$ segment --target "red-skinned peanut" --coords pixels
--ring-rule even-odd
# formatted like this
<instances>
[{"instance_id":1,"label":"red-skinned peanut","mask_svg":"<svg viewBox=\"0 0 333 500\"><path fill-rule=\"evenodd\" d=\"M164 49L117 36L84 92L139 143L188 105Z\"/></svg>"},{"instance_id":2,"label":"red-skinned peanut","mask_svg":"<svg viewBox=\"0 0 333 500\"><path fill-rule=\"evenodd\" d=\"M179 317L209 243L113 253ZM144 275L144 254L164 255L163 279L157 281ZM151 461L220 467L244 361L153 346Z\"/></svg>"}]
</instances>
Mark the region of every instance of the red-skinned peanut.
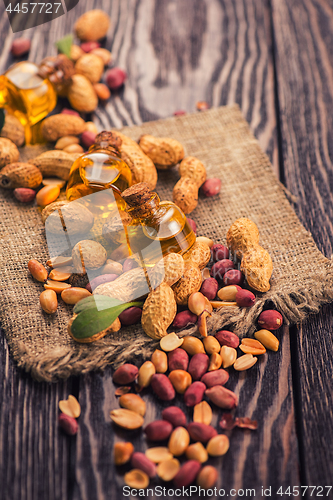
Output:
<instances>
[{"instance_id":1,"label":"red-skinned peanut","mask_svg":"<svg viewBox=\"0 0 333 500\"><path fill-rule=\"evenodd\" d=\"M119 319L123 327L124 326L128 326L133 325L139 322L141 318L142 314L142 309L138 307L134 306L131 307L125 310L119 315Z\"/></svg>"},{"instance_id":2,"label":"red-skinned peanut","mask_svg":"<svg viewBox=\"0 0 333 500\"><path fill-rule=\"evenodd\" d=\"M135 365L127 363L119 367L114 373L113 378L113 382L120 385L126 385L131 383L134 382L138 375L138 369Z\"/></svg>"},{"instance_id":3,"label":"red-skinned peanut","mask_svg":"<svg viewBox=\"0 0 333 500\"><path fill-rule=\"evenodd\" d=\"M189 486L190 484L194 482L201 468L200 462L193 460L189 460L184 463L174 478L173 483L176 488L181 488Z\"/></svg>"},{"instance_id":4,"label":"red-skinned peanut","mask_svg":"<svg viewBox=\"0 0 333 500\"><path fill-rule=\"evenodd\" d=\"M184 395L184 401L186 406L191 407L192 407L201 402L203 398L206 389L206 385L203 382L197 381L193 383L192 383L185 392Z\"/></svg>"},{"instance_id":5,"label":"red-skinned peanut","mask_svg":"<svg viewBox=\"0 0 333 500\"><path fill-rule=\"evenodd\" d=\"M265 311L264 311L259 315L258 322L261 328L269 330L275 330L279 328L283 323L283 318L281 314L277 311L275 310L267 310Z\"/></svg>"},{"instance_id":6,"label":"red-skinned peanut","mask_svg":"<svg viewBox=\"0 0 333 500\"><path fill-rule=\"evenodd\" d=\"M209 197L215 196L215 195L219 194L219 193L221 189L221 180L217 178L210 178L205 181L201 187L202 193L203 191L204 196Z\"/></svg>"},{"instance_id":7,"label":"red-skinned peanut","mask_svg":"<svg viewBox=\"0 0 333 500\"><path fill-rule=\"evenodd\" d=\"M177 329L182 329L186 327L191 324L195 324L196 323L198 318L197 315L188 310L187 310L177 313L172 324L172 328Z\"/></svg>"},{"instance_id":8,"label":"red-skinned peanut","mask_svg":"<svg viewBox=\"0 0 333 500\"><path fill-rule=\"evenodd\" d=\"M194 220L190 218L187 217L187 221L194 233L196 234L197 230L196 224Z\"/></svg>"},{"instance_id":9,"label":"red-skinned peanut","mask_svg":"<svg viewBox=\"0 0 333 500\"><path fill-rule=\"evenodd\" d=\"M206 354L200 353L194 355L191 359L188 367L188 371L192 377L194 381L200 380L203 375L207 372L209 365L209 358Z\"/></svg>"},{"instance_id":10,"label":"red-skinned peanut","mask_svg":"<svg viewBox=\"0 0 333 500\"><path fill-rule=\"evenodd\" d=\"M191 422L187 427L187 429L189 433L192 440L196 442L198 441L204 443L208 442L210 439L218 434L216 430L211 426L203 423L193 422Z\"/></svg>"},{"instance_id":11,"label":"red-skinned peanut","mask_svg":"<svg viewBox=\"0 0 333 500\"><path fill-rule=\"evenodd\" d=\"M210 372L205 373L201 378L201 382L203 382L206 386L208 388L218 385L223 385L227 382L229 378L229 374L226 370L222 369L218 369Z\"/></svg>"},{"instance_id":12,"label":"red-skinned peanut","mask_svg":"<svg viewBox=\"0 0 333 500\"><path fill-rule=\"evenodd\" d=\"M188 368L189 361L189 357L186 351L180 348L178 348L168 353L168 363L169 371L178 370L185 370L185 372Z\"/></svg>"},{"instance_id":13,"label":"red-skinned peanut","mask_svg":"<svg viewBox=\"0 0 333 500\"><path fill-rule=\"evenodd\" d=\"M212 277L216 279L222 280L225 273L234 268L234 265L232 261L228 259L224 259L215 263L212 267L210 272L211 276Z\"/></svg>"},{"instance_id":14,"label":"red-skinned peanut","mask_svg":"<svg viewBox=\"0 0 333 500\"><path fill-rule=\"evenodd\" d=\"M236 349L239 345L239 338L237 335L230 331L224 330L220 330L222 331L218 331L215 335L215 337L219 342L221 346L226 345L230 347L232 347Z\"/></svg>"},{"instance_id":15,"label":"red-skinned peanut","mask_svg":"<svg viewBox=\"0 0 333 500\"><path fill-rule=\"evenodd\" d=\"M218 289L218 283L216 279L214 278L209 278L204 280L201 286L200 291L204 296L208 298L208 300L213 300L216 296Z\"/></svg>"},{"instance_id":16,"label":"red-skinned peanut","mask_svg":"<svg viewBox=\"0 0 333 500\"><path fill-rule=\"evenodd\" d=\"M162 441L168 439L173 429L172 425L169 421L165 420L155 420L147 425L144 430L145 433L148 440L155 441Z\"/></svg>"},{"instance_id":17,"label":"red-skinned peanut","mask_svg":"<svg viewBox=\"0 0 333 500\"><path fill-rule=\"evenodd\" d=\"M242 285L244 281L244 276L242 272L238 270L232 269L226 272L223 277L223 283L226 285Z\"/></svg>"},{"instance_id":18,"label":"red-skinned peanut","mask_svg":"<svg viewBox=\"0 0 333 500\"><path fill-rule=\"evenodd\" d=\"M165 408L162 412L162 419L167 421L171 423L174 427L183 426L181 427L186 427L186 423L187 423L185 414L184 413L179 407L173 406L169 406L171 407Z\"/></svg>"},{"instance_id":19,"label":"red-skinned peanut","mask_svg":"<svg viewBox=\"0 0 333 500\"><path fill-rule=\"evenodd\" d=\"M154 374L151 380L151 386L153 391L161 400L166 401L171 401L175 396L175 390L172 385L170 381L166 375L159 373L158 374Z\"/></svg>"},{"instance_id":20,"label":"red-skinned peanut","mask_svg":"<svg viewBox=\"0 0 333 500\"><path fill-rule=\"evenodd\" d=\"M115 274L103 274L105 275L101 275L94 278L86 285L86 288L91 294L95 288L100 285L106 283L111 282L118 278L119 276Z\"/></svg>"},{"instance_id":21,"label":"red-skinned peanut","mask_svg":"<svg viewBox=\"0 0 333 500\"><path fill-rule=\"evenodd\" d=\"M239 290L236 294L236 301L239 307L250 307L254 305L255 301L256 298L254 294L248 290L242 289L243 290Z\"/></svg>"},{"instance_id":22,"label":"red-skinned peanut","mask_svg":"<svg viewBox=\"0 0 333 500\"><path fill-rule=\"evenodd\" d=\"M211 248L211 252L214 263L215 262L229 258L229 249L225 246L221 244L214 244Z\"/></svg>"}]
</instances>

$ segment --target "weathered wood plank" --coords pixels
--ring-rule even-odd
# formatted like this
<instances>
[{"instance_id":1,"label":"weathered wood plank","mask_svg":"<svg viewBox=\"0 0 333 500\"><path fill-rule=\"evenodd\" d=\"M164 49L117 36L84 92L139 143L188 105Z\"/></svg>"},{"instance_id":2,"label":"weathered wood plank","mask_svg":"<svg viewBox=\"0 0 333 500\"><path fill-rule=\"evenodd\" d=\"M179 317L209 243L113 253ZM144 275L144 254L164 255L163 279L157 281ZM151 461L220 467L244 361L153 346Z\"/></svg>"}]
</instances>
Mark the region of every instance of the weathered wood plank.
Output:
<instances>
[{"instance_id":1,"label":"weathered wood plank","mask_svg":"<svg viewBox=\"0 0 333 500\"><path fill-rule=\"evenodd\" d=\"M278 91L284 171L286 186L298 199L295 209L304 225L311 231L318 246L329 258L332 254L333 242L332 144L333 124L333 55L331 49L333 42L333 11L331 3L324 0L307 0L303 2L279 0L272 0L276 52ZM295 360L299 363L296 372L299 390L297 415L301 419L299 433L302 442L303 468L303 484L326 485L333 475L333 453L330 444L333 439L332 417L333 399L332 381L333 369L332 340L333 316L331 307L327 306L315 317L310 318L295 334Z\"/></svg>"},{"instance_id":2,"label":"weathered wood plank","mask_svg":"<svg viewBox=\"0 0 333 500\"><path fill-rule=\"evenodd\" d=\"M239 396L239 406L236 412L236 416L246 416L258 420L258 431L253 431L237 429L227 433L230 439L230 449L224 457L209 460L207 463L216 466L219 472L219 478L216 486L228 494L231 489L253 489L259 497L262 486L276 492L281 485L286 488L300 483L297 467L297 444L294 429L294 416L291 383L290 349L288 332L286 328L281 334L281 347L278 353L269 353L260 359L256 366L247 372L240 373L230 370L230 378L226 386ZM89 374L81 379L79 399L83 410L80 419L80 430L77 437L74 500L121 498L123 494L123 474L131 469L130 465L115 468L112 457L113 444L118 441L132 441L136 451L145 451L148 447L142 431L125 431L118 428L111 423L109 412L119 406L115 396L111 370L107 369L103 375ZM157 400L148 389L141 394L147 405L145 424L161 418L161 410L170 405ZM182 408L190 423L194 410L186 408L180 395L171 403ZM212 425L217 428L222 412L215 407ZM151 481L150 487L165 486L167 490L173 486L156 479ZM166 441L161 443L149 443L149 446L167 445ZM172 498L167 493L162 498ZM199 498L195 492L191 498Z\"/></svg>"},{"instance_id":3,"label":"weathered wood plank","mask_svg":"<svg viewBox=\"0 0 333 500\"><path fill-rule=\"evenodd\" d=\"M59 429L57 424L59 400L66 398L71 393L72 385L70 380L56 384L39 383L32 380L30 376L17 369L10 357L7 344L1 330L0 343L0 480L1 487L0 498L6 500L35 500L39 498L46 498L50 500L64 500L68 499L69 461L70 439Z\"/></svg>"},{"instance_id":4,"label":"weathered wood plank","mask_svg":"<svg viewBox=\"0 0 333 500\"><path fill-rule=\"evenodd\" d=\"M155 2L145 0L135 4L135 16L128 8L134 4L122 2L117 12L124 23L116 27L112 49L116 63L128 69L129 80L120 99L117 95L104 109L98 110L97 117L104 126L138 123L143 120L169 116L178 108L194 111L197 100L204 100L214 105L238 102L265 150L277 166L273 69L270 50L269 8L265 2L198 2L190 10L188 2ZM234 372L228 386L240 394L240 404L237 414L258 418L259 430L253 433L235 430L231 435L231 448L225 458L209 461L216 464L221 472L218 484L219 488L255 488L258 495L260 486L276 488L299 483L297 464L297 445L295 433L288 333L284 331L281 350L276 356L271 354L251 371L238 377ZM110 425L109 410L118 407L109 369L103 376L93 375L86 376L80 386L80 401L83 412L80 418L80 434L77 441L75 499L87 499L98 495L100 499L121 497L123 482L120 471L116 471L112 463L111 450L115 440L133 440L136 450L144 450L146 445L139 432L134 435L118 431ZM159 416L163 407L149 393L144 396L148 404L147 423ZM216 413L213 424L219 421ZM179 397L176 404L183 405Z\"/></svg>"}]
</instances>

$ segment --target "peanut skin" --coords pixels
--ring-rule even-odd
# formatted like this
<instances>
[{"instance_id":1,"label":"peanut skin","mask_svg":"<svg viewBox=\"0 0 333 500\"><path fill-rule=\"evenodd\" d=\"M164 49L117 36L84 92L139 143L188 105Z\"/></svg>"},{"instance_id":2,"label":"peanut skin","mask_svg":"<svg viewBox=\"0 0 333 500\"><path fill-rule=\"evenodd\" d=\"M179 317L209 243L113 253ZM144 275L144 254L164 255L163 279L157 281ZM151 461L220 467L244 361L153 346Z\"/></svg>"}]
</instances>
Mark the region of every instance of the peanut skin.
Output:
<instances>
[{"instance_id":1,"label":"peanut skin","mask_svg":"<svg viewBox=\"0 0 333 500\"><path fill-rule=\"evenodd\" d=\"M203 398L205 390L206 390L206 386L203 382L197 381L191 384L185 392L184 397L184 401L187 407L192 407L201 402Z\"/></svg>"},{"instance_id":2,"label":"peanut skin","mask_svg":"<svg viewBox=\"0 0 333 500\"><path fill-rule=\"evenodd\" d=\"M165 408L162 412L162 418L163 420L167 420L169 422L175 427L181 426L186 427L186 423L187 423L185 414L184 413L179 407L175 406L171 406L167 408Z\"/></svg>"},{"instance_id":3,"label":"peanut skin","mask_svg":"<svg viewBox=\"0 0 333 500\"><path fill-rule=\"evenodd\" d=\"M175 396L175 390L167 376L163 374L153 374L151 381L151 386L153 391L161 400L166 401L171 401Z\"/></svg>"},{"instance_id":4,"label":"peanut skin","mask_svg":"<svg viewBox=\"0 0 333 500\"><path fill-rule=\"evenodd\" d=\"M113 382L116 384L122 385L126 385L132 383L137 378L139 370L136 366L132 364L126 363L119 367L114 373L113 378Z\"/></svg>"},{"instance_id":5,"label":"peanut skin","mask_svg":"<svg viewBox=\"0 0 333 500\"><path fill-rule=\"evenodd\" d=\"M186 371L188 369L189 359L188 355L186 351L180 348L178 348L173 351L168 353L168 361L169 371L178 370L184 370Z\"/></svg>"},{"instance_id":6,"label":"peanut skin","mask_svg":"<svg viewBox=\"0 0 333 500\"><path fill-rule=\"evenodd\" d=\"M166 420L155 420L149 424L145 427L144 431L148 440L157 441L162 441L168 439L173 429L172 424Z\"/></svg>"},{"instance_id":7,"label":"peanut skin","mask_svg":"<svg viewBox=\"0 0 333 500\"><path fill-rule=\"evenodd\" d=\"M194 355L191 359L189 364L188 371L192 377L194 381L200 380L203 375L207 372L209 364L209 358L206 354L200 353Z\"/></svg>"}]
</instances>

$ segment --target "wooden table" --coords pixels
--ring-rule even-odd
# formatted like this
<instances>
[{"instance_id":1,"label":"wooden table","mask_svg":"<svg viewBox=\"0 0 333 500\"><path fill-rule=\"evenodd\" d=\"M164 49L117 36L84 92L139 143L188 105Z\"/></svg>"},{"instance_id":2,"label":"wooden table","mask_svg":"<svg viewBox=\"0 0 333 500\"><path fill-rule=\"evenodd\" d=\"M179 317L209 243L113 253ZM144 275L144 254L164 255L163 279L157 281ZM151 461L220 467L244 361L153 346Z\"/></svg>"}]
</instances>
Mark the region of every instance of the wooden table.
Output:
<instances>
[{"instance_id":1,"label":"wooden table","mask_svg":"<svg viewBox=\"0 0 333 500\"><path fill-rule=\"evenodd\" d=\"M90 1L82 0L67 16L23 33L33 41L29 59L38 62L46 55L55 54L54 42L71 31L78 16L93 6L102 8L112 16L112 26L105 46L112 50L114 63L129 72L125 88L95 113L94 120L99 128L117 127L170 116L179 108L194 113L197 101L205 100L213 107L238 102L254 134L270 158L278 176L297 199L295 209L301 221L312 234L320 250L328 257L332 255L333 235L333 50L333 7L329 0L107 0ZM235 380L234 388L240 394L242 414L258 420L258 431L233 430L230 434L231 448L223 458L212 461L220 470L218 486L237 498L246 497L246 489L255 488L257 498L262 498L262 487L271 489L271 499L291 498L294 486L322 486L324 490L299 489L304 498L333 498L333 491L327 494L333 479L333 386L332 306L327 306L303 324L283 329L279 353ZM116 436L110 422L109 411L116 406L111 369L53 384L35 382L30 376L18 370L10 357L5 339L2 334L0 356L0 497L5 500L78 499L98 500L122 498L123 479L112 463L112 450L115 439L126 438L125 433ZM57 426L58 401L74 393L82 407L77 436L71 438L63 434ZM1 73L13 62L9 52L14 37L2 5L0 28L2 46L0 67ZM148 394L148 421L158 416L160 408ZM145 450L145 441L138 431L132 439L137 450Z\"/></svg>"}]
</instances>

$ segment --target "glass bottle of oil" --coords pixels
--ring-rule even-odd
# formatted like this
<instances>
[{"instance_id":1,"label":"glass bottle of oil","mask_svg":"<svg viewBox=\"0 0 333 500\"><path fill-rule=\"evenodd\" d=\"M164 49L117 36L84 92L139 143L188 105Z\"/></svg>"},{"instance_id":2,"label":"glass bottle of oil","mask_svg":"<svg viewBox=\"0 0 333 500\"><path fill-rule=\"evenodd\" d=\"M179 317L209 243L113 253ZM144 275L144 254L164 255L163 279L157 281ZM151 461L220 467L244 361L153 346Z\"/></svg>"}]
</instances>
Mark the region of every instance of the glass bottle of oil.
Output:
<instances>
[{"instance_id":1,"label":"glass bottle of oil","mask_svg":"<svg viewBox=\"0 0 333 500\"><path fill-rule=\"evenodd\" d=\"M164 255L174 252L182 255L190 249L194 243L196 238L194 233L189 224L185 215L179 207L170 201L161 201L156 193L150 191L147 183L139 183L129 188L122 193L122 197L125 201L127 205L127 213L131 216L132 220L128 225L123 224L130 253L138 262L142 267L150 267L156 264Z\"/></svg>"},{"instance_id":2,"label":"glass bottle of oil","mask_svg":"<svg viewBox=\"0 0 333 500\"><path fill-rule=\"evenodd\" d=\"M44 142L40 132L40 124L42 119L46 117L48 113L52 111L56 105L57 99L56 85L64 85L68 83L74 71L73 64L66 56L62 55L44 60L39 66L29 61L23 61L15 64L8 69L0 78L0 108L6 108L9 113L15 115L20 121L25 128L25 138L26 144L32 144Z\"/></svg>"},{"instance_id":3,"label":"glass bottle of oil","mask_svg":"<svg viewBox=\"0 0 333 500\"><path fill-rule=\"evenodd\" d=\"M103 131L96 136L94 144L89 148L88 152L80 156L73 164L71 168L67 185L66 195L68 200L72 201L82 197L87 196L100 191L115 187L121 192L132 185L132 175L129 167L121 158L119 151L121 140L117 135L111 132ZM103 196L101 194L98 198L102 200Z\"/></svg>"}]
</instances>

